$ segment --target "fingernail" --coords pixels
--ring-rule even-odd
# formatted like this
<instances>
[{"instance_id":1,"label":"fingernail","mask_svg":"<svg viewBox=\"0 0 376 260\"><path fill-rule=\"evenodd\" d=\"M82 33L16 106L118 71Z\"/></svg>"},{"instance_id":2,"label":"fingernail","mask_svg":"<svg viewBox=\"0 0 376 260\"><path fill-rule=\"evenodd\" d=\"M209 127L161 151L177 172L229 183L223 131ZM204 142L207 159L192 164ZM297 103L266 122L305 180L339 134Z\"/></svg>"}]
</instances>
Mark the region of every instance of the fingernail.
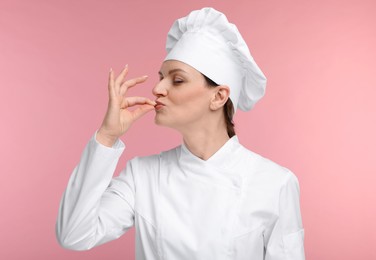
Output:
<instances>
[{"instance_id":1,"label":"fingernail","mask_svg":"<svg viewBox=\"0 0 376 260\"><path fill-rule=\"evenodd\" d=\"M145 78L146 78L149 76L147 75L142 76Z\"/></svg>"},{"instance_id":2,"label":"fingernail","mask_svg":"<svg viewBox=\"0 0 376 260\"><path fill-rule=\"evenodd\" d=\"M128 69L128 64L126 64L124 68L124 69Z\"/></svg>"},{"instance_id":3,"label":"fingernail","mask_svg":"<svg viewBox=\"0 0 376 260\"><path fill-rule=\"evenodd\" d=\"M110 69L110 72L112 72L112 66Z\"/></svg>"}]
</instances>

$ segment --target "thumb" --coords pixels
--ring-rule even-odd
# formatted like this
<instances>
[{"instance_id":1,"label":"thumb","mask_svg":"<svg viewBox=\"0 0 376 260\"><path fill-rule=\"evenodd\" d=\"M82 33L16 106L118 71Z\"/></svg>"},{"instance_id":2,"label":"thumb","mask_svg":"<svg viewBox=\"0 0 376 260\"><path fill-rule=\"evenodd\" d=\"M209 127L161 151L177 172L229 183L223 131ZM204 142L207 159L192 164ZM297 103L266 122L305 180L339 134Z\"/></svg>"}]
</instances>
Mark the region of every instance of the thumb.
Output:
<instances>
[{"instance_id":1,"label":"thumb","mask_svg":"<svg viewBox=\"0 0 376 260\"><path fill-rule=\"evenodd\" d=\"M148 112L152 111L153 109L154 111L154 106L146 104L140 106L132 112L134 120L136 120L143 116L144 115Z\"/></svg>"}]
</instances>

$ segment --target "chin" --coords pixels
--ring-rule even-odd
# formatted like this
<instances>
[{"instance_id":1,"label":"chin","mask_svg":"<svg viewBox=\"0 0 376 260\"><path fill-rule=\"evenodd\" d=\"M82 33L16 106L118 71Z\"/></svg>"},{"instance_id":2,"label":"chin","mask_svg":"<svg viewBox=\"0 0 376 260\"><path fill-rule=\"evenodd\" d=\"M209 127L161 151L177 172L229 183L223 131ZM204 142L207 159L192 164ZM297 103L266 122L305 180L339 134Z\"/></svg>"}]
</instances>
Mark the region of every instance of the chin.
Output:
<instances>
[{"instance_id":1,"label":"chin","mask_svg":"<svg viewBox=\"0 0 376 260\"><path fill-rule=\"evenodd\" d=\"M154 119L154 123L159 126L167 127L175 129L174 124L170 124L172 123L167 121L168 120L162 120L164 119L159 116L157 114Z\"/></svg>"},{"instance_id":2,"label":"chin","mask_svg":"<svg viewBox=\"0 0 376 260\"><path fill-rule=\"evenodd\" d=\"M163 122L163 121L157 114L154 119L155 124L161 126L165 126L165 122Z\"/></svg>"}]
</instances>

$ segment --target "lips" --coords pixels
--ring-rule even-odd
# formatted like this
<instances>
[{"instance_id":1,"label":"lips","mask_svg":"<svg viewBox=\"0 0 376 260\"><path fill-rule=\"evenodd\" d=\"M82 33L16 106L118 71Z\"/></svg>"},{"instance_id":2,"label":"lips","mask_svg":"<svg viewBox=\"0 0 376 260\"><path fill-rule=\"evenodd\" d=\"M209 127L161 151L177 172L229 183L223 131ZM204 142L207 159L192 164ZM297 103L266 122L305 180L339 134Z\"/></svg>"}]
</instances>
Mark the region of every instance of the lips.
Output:
<instances>
[{"instance_id":1,"label":"lips","mask_svg":"<svg viewBox=\"0 0 376 260\"><path fill-rule=\"evenodd\" d=\"M162 109L165 105L165 104L159 101L154 101L156 102L155 109L155 110L159 111L158 110Z\"/></svg>"}]
</instances>

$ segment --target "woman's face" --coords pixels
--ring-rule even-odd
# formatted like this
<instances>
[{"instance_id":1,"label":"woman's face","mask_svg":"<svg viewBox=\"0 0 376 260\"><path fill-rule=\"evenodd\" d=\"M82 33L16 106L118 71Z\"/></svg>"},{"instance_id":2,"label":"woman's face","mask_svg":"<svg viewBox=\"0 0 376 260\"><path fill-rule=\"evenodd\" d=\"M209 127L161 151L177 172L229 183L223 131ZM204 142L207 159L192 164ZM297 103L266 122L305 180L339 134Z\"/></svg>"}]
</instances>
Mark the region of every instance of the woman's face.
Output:
<instances>
[{"instance_id":1,"label":"woman's face","mask_svg":"<svg viewBox=\"0 0 376 260\"><path fill-rule=\"evenodd\" d=\"M168 60L163 63L159 72L160 80L158 84L154 87L152 91L156 98L157 105L155 109L156 113L155 120L155 124L171 127L177 129L184 129L188 126L193 126L205 123L205 119L210 111L209 105L214 93L214 88L209 88L202 74L192 67L182 62L173 60Z\"/></svg>"}]
</instances>

